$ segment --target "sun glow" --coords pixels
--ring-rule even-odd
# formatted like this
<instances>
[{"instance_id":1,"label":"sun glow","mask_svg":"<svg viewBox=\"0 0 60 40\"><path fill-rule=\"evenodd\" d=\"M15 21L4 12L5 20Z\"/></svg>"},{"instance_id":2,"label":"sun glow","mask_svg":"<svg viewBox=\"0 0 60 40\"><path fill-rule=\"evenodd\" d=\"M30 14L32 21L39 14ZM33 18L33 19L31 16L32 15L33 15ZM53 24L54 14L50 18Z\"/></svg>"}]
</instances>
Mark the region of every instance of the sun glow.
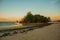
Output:
<instances>
[{"instance_id":1,"label":"sun glow","mask_svg":"<svg viewBox=\"0 0 60 40\"><path fill-rule=\"evenodd\" d=\"M60 20L60 16L50 16L52 20Z\"/></svg>"},{"instance_id":2,"label":"sun glow","mask_svg":"<svg viewBox=\"0 0 60 40\"><path fill-rule=\"evenodd\" d=\"M3 21L1 22L6 21L18 21L16 20L20 21L21 19L22 18L10 17L0 17L0 21Z\"/></svg>"},{"instance_id":3,"label":"sun glow","mask_svg":"<svg viewBox=\"0 0 60 40\"><path fill-rule=\"evenodd\" d=\"M20 17L0 17L0 21L4 22L5 21L12 21L17 22L15 21L20 21L24 18ZM50 16L51 20L60 20L60 16Z\"/></svg>"}]
</instances>

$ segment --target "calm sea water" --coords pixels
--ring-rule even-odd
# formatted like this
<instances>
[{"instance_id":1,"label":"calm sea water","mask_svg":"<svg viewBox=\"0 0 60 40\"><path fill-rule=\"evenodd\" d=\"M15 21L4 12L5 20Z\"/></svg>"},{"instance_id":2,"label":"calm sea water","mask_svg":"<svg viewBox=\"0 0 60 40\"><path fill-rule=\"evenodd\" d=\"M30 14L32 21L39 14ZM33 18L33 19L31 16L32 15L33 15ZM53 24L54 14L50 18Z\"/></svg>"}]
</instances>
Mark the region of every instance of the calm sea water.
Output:
<instances>
[{"instance_id":1,"label":"calm sea water","mask_svg":"<svg viewBox=\"0 0 60 40\"><path fill-rule=\"evenodd\" d=\"M0 26L7 26L16 25L16 23L14 22L0 22Z\"/></svg>"},{"instance_id":2,"label":"calm sea water","mask_svg":"<svg viewBox=\"0 0 60 40\"><path fill-rule=\"evenodd\" d=\"M16 22L0 22L0 30L7 29L7 28L16 27L17 26Z\"/></svg>"},{"instance_id":3,"label":"calm sea water","mask_svg":"<svg viewBox=\"0 0 60 40\"><path fill-rule=\"evenodd\" d=\"M0 30L8 29L19 28L20 28L20 24L19 26L16 22L0 22Z\"/></svg>"}]
</instances>

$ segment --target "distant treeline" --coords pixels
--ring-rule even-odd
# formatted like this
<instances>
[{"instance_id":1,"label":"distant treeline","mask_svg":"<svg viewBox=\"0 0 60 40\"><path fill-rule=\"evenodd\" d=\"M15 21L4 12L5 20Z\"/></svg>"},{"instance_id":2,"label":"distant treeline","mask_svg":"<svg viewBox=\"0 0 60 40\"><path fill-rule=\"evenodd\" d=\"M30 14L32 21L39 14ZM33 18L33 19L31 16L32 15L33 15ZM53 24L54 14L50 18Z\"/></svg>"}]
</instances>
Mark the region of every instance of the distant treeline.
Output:
<instances>
[{"instance_id":1,"label":"distant treeline","mask_svg":"<svg viewBox=\"0 0 60 40\"><path fill-rule=\"evenodd\" d=\"M36 14L34 15L30 12L28 12L26 16L24 16L23 20L19 22L22 23L42 23L40 22L46 23L51 21L50 17L46 17L42 15Z\"/></svg>"}]
</instances>

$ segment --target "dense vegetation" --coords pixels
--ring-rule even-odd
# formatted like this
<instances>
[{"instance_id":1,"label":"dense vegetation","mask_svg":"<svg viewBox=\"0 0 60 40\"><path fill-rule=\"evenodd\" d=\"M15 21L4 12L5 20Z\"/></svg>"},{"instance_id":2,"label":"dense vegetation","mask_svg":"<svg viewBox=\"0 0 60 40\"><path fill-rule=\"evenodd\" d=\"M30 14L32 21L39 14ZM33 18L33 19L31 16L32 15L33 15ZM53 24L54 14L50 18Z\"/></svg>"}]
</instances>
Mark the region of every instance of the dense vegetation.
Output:
<instances>
[{"instance_id":1,"label":"dense vegetation","mask_svg":"<svg viewBox=\"0 0 60 40\"><path fill-rule=\"evenodd\" d=\"M50 17L46 17L38 14L33 15L31 12L28 12L26 16L24 17L22 21L19 22L24 23L42 23L40 22L46 23L50 21Z\"/></svg>"}]
</instances>

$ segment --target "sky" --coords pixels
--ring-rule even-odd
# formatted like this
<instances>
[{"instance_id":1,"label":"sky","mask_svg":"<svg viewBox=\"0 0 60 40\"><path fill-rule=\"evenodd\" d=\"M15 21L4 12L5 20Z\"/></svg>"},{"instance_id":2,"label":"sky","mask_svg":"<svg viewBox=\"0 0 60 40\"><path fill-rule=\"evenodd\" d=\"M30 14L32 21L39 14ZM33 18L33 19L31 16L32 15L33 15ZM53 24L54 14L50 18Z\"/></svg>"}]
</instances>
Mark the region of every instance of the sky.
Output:
<instances>
[{"instance_id":1,"label":"sky","mask_svg":"<svg viewBox=\"0 0 60 40\"><path fill-rule=\"evenodd\" d=\"M20 18L24 17L27 13L27 12L31 11L32 14L38 14L51 17L53 20L58 19L60 19L59 16L60 18L60 0L0 0L0 20L5 19L3 18L8 18L12 19L15 18L13 19Z\"/></svg>"}]
</instances>

